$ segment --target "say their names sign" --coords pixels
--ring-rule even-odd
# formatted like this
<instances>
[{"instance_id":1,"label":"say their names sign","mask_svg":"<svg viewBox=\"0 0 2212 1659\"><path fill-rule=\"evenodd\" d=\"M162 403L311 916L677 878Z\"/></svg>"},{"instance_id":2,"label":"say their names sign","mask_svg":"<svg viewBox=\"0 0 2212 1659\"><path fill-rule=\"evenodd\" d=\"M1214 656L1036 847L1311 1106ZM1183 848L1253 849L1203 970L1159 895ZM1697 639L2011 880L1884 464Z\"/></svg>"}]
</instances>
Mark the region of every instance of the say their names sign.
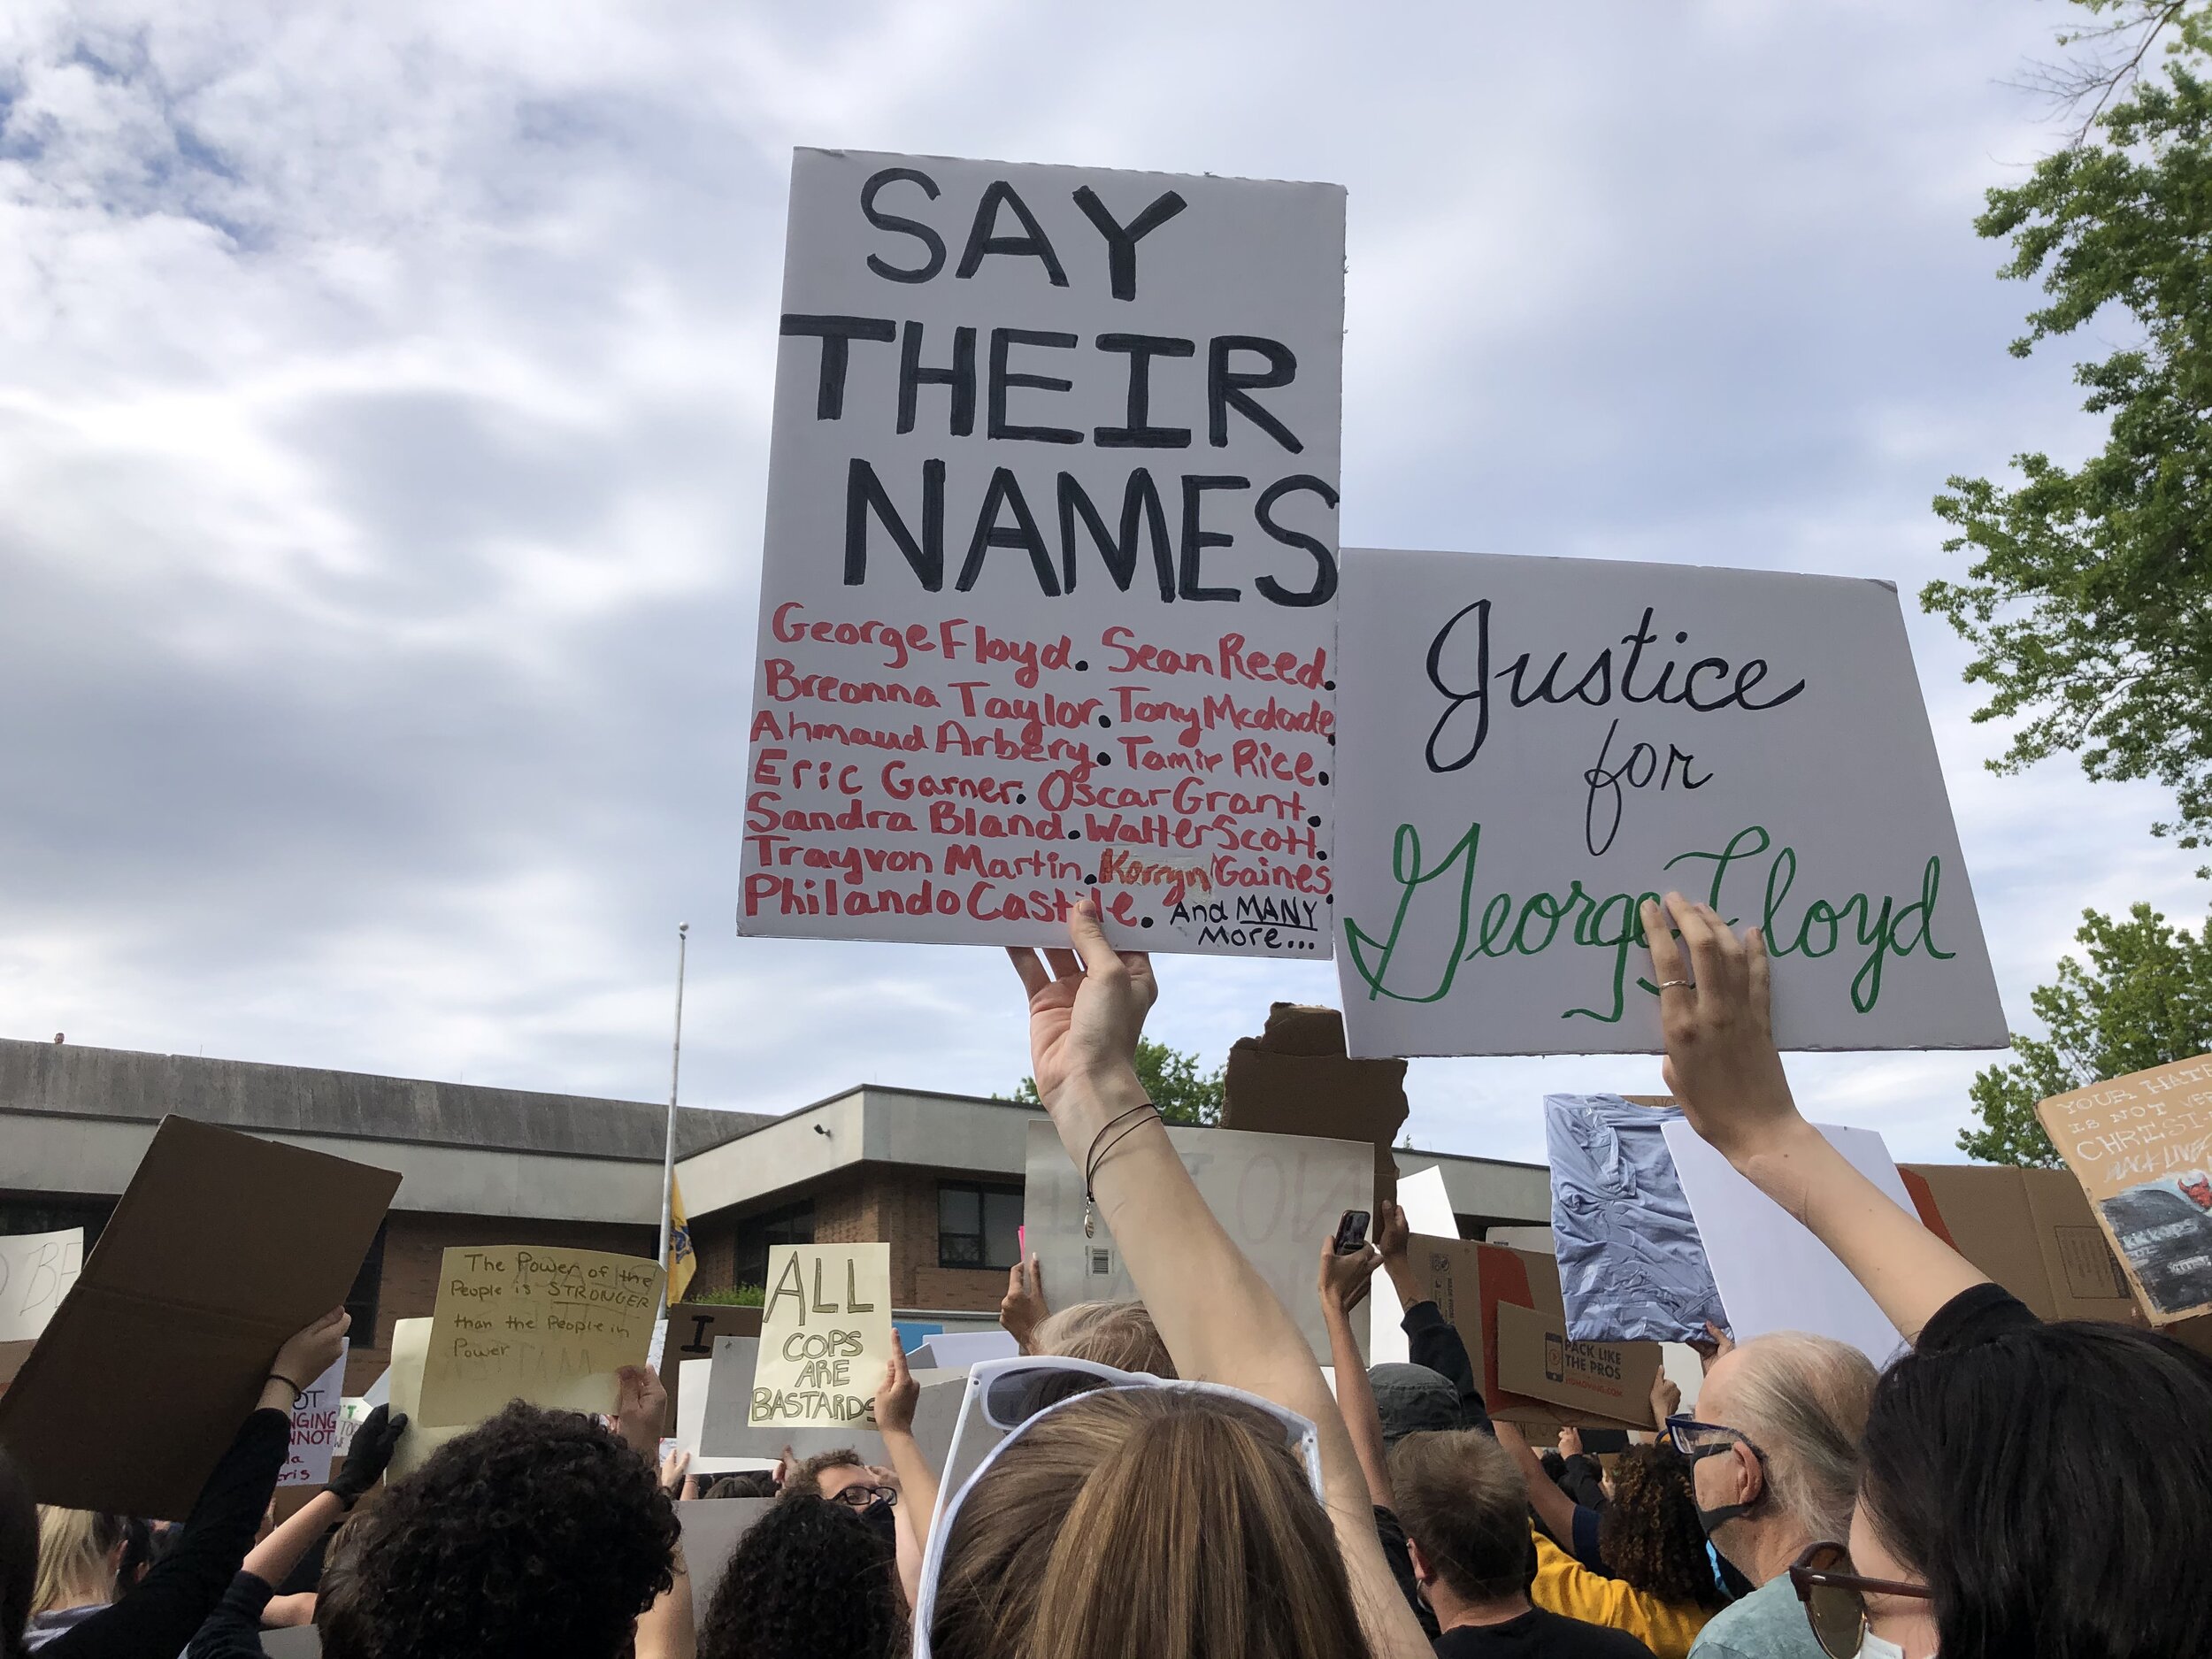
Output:
<instances>
[{"instance_id":1,"label":"say their names sign","mask_svg":"<svg viewBox=\"0 0 2212 1659\"><path fill-rule=\"evenodd\" d=\"M1338 788L1339 970L1351 1053L1360 1056L1660 1051L1663 1043L1640 917L1640 900L1673 889L1711 904L1736 927L1762 926L1771 957L1774 1036L1784 1049L1995 1048L2008 1039L1893 587L1874 580L1609 561L1352 549L1340 603L1342 763Z\"/></svg>"},{"instance_id":2,"label":"say their names sign","mask_svg":"<svg viewBox=\"0 0 2212 1659\"><path fill-rule=\"evenodd\" d=\"M771 1247L767 1290L761 1319L757 1363L747 1419L749 1426L853 1424L873 1427L873 1398L895 1349L889 1288L889 1245L881 1243Z\"/></svg>"},{"instance_id":3,"label":"say their names sign","mask_svg":"<svg viewBox=\"0 0 2212 1659\"><path fill-rule=\"evenodd\" d=\"M608 1414L616 1407L619 1367L645 1363L659 1302L662 1269L650 1260L589 1250L520 1246L449 1247L444 1254L420 1389L419 1416L429 1425L466 1425L489 1417L515 1398L549 1408Z\"/></svg>"},{"instance_id":4,"label":"say their names sign","mask_svg":"<svg viewBox=\"0 0 2212 1659\"><path fill-rule=\"evenodd\" d=\"M1343 269L1345 197L1340 187L800 149L794 158L748 774L738 931L748 934L1008 944L1064 942L1068 907L1093 893L1117 941L1170 951L1322 957L1328 955Z\"/></svg>"}]
</instances>

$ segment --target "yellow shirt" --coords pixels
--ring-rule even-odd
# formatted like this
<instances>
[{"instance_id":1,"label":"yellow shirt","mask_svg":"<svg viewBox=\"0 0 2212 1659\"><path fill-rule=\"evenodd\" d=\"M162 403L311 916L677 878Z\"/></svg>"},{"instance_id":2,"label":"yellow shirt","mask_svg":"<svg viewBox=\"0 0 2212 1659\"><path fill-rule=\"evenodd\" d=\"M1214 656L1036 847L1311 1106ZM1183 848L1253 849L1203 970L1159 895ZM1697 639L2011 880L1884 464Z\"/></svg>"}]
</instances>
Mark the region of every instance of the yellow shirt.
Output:
<instances>
[{"instance_id":1,"label":"yellow shirt","mask_svg":"<svg viewBox=\"0 0 2212 1659\"><path fill-rule=\"evenodd\" d=\"M1535 1606L1570 1617L1624 1631L1641 1640L1658 1659L1686 1659L1694 1640L1712 1615L1700 1607L1668 1602L1620 1581L1593 1572L1539 1532L1534 1535L1540 1566L1529 1594Z\"/></svg>"}]
</instances>

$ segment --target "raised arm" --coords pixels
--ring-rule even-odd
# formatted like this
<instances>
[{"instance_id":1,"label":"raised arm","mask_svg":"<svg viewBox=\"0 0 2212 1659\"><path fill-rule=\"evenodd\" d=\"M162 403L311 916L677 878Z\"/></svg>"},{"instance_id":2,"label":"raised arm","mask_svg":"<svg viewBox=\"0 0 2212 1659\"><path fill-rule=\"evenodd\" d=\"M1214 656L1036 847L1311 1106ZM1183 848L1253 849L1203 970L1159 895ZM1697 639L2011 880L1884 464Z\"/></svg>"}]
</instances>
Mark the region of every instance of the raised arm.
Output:
<instances>
[{"instance_id":1,"label":"raised arm","mask_svg":"<svg viewBox=\"0 0 2212 1659\"><path fill-rule=\"evenodd\" d=\"M1938 1309L1985 1277L1885 1194L1805 1120L1794 1104L1770 1031L1769 960L1763 938L1755 927L1740 938L1712 908L1670 893L1664 912L1651 900L1641 907L1666 1041L1665 1080L1695 1131L1759 1189L1812 1232L1858 1280L1902 1335L1912 1342Z\"/></svg>"},{"instance_id":2,"label":"raised arm","mask_svg":"<svg viewBox=\"0 0 2212 1659\"><path fill-rule=\"evenodd\" d=\"M1024 1260L1018 1260L1010 1269L1008 1290L1000 1305L999 1321L1002 1328L1016 1340L1020 1352L1033 1354L1035 1332L1050 1313L1043 1288L1041 1262L1033 1253Z\"/></svg>"},{"instance_id":3,"label":"raised arm","mask_svg":"<svg viewBox=\"0 0 2212 1659\"><path fill-rule=\"evenodd\" d=\"M185 1659L259 1659L264 1651L259 1632L277 1586L285 1581L323 1533L336 1525L380 1476L408 1420L405 1413L392 1420L386 1406L379 1406L360 1426L342 1473L250 1551L234 1580L185 1650ZM313 1596L299 1598L311 1608Z\"/></svg>"},{"instance_id":4,"label":"raised arm","mask_svg":"<svg viewBox=\"0 0 2212 1659\"><path fill-rule=\"evenodd\" d=\"M1458 1394L1461 1426L1487 1430L1491 1425L1483 1394L1464 1342L1415 1276L1409 1256L1410 1232L1402 1210L1392 1200L1379 1202L1376 1240L1402 1310L1402 1325L1409 1340L1409 1362L1432 1370L1450 1381Z\"/></svg>"},{"instance_id":5,"label":"raised arm","mask_svg":"<svg viewBox=\"0 0 2212 1659\"><path fill-rule=\"evenodd\" d=\"M1094 904L1087 899L1070 917L1073 950L1010 951L1029 996L1033 1071L1040 1096L1078 1171L1086 1174L1096 1204L1181 1376L1221 1382L1262 1395L1309 1417L1316 1425L1331 1514L1365 1625L1377 1654L1425 1659L1430 1651L1382 1556L1368 1494L1345 1427L1305 1340L1274 1293L1233 1242L1198 1193L1147 1100L1133 1067L1134 1048L1158 989L1146 956L1118 956L1104 939Z\"/></svg>"},{"instance_id":6,"label":"raised arm","mask_svg":"<svg viewBox=\"0 0 2212 1659\"><path fill-rule=\"evenodd\" d=\"M1337 1255L1333 1231L1322 1242L1317 1290L1330 1339L1336 1384L1336 1402L1374 1504L1394 1511L1395 1500L1388 1475L1386 1451L1378 1408L1364 1361L1351 1327L1349 1313L1367 1296L1371 1278L1383 1258L1371 1243L1349 1255Z\"/></svg>"},{"instance_id":7,"label":"raised arm","mask_svg":"<svg viewBox=\"0 0 2212 1659\"><path fill-rule=\"evenodd\" d=\"M1574 1547L1576 1503L1548 1476L1539 1457L1514 1424L1494 1424L1493 1431L1499 1443L1513 1455L1526 1486L1530 1503L1543 1528L1571 1551Z\"/></svg>"},{"instance_id":8,"label":"raised arm","mask_svg":"<svg viewBox=\"0 0 2212 1659\"><path fill-rule=\"evenodd\" d=\"M910 1609L918 1599L920 1570L938 1498L938 1479L913 1436L912 1424L920 1393L904 1356L895 1348L874 1401L878 1427L897 1480L897 1564Z\"/></svg>"},{"instance_id":9,"label":"raised arm","mask_svg":"<svg viewBox=\"0 0 2212 1659\"><path fill-rule=\"evenodd\" d=\"M275 1354L255 1409L211 1473L175 1542L137 1587L114 1604L56 1636L40 1650L49 1659L94 1659L111 1654L180 1654L221 1603L235 1579L286 1460L294 1396L338 1359L349 1320L342 1309L334 1309L285 1341Z\"/></svg>"}]
</instances>

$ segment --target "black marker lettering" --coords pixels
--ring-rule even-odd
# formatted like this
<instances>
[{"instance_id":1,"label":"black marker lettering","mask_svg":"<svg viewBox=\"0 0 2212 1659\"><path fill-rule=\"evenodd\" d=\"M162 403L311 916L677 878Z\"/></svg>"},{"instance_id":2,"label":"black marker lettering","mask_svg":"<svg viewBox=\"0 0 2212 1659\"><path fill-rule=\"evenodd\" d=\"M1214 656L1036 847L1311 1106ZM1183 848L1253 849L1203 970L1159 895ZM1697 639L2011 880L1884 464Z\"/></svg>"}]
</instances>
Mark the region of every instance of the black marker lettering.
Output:
<instances>
[{"instance_id":1,"label":"black marker lettering","mask_svg":"<svg viewBox=\"0 0 2212 1659\"><path fill-rule=\"evenodd\" d=\"M873 512L927 591L941 592L943 583L943 531L946 463L941 459L926 460L923 466L922 532L918 540L910 529L867 459L852 457L849 469L843 585L858 586L865 582L869 514Z\"/></svg>"},{"instance_id":2,"label":"black marker lettering","mask_svg":"<svg viewBox=\"0 0 2212 1659\"><path fill-rule=\"evenodd\" d=\"M955 275L961 279L972 278L986 255L1032 256L1041 261L1052 287L1065 288L1069 283L1056 255L1038 221L1010 183L998 180L987 188L979 202L970 236ZM1000 236L995 232L1000 206L1010 207L1023 227L1024 234L1018 236Z\"/></svg>"},{"instance_id":3,"label":"black marker lettering","mask_svg":"<svg viewBox=\"0 0 2212 1659\"><path fill-rule=\"evenodd\" d=\"M996 326L991 333L988 396L987 436L994 440L1021 440L1067 444L1080 443L1081 433L1069 429L1046 426L1016 426L1007 424L1007 394L1010 388L1025 388L1057 392L1069 391L1072 382L1056 377L1010 372L1007 362L1011 347L1018 344L1064 349L1074 349L1078 342L1075 334Z\"/></svg>"},{"instance_id":4,"label":"black marker lettering","mask_svg":"<svg viewBox=\"0 0 2212 1659\"><path fill-rule=\"evenodd\" d=\"M1013 472L1003 466L995 468L979 511L975 530L956 584L956 591L968 592L980 575L986 553L992 547L1019 547L1028 551L1041 589L1048 596L1058 596L1062 591L1041 534ZM1001 511L1010 508L1016 522L1009 526L997 523Z\"/></svg>"},{"instance_id":5,"label":"black marker lettering","mask_svg":"<svg viewBox=\"0 0 2212 1659\"><path fill-rule=\"evenodd\" d=\"M1332 510L1338 506L1338 493L1325 480L1311 475L1295 475L1279 480L1261 494L1255 506L1256 518L1263 532L1279 542L1305 549L1315 560L1317 570L1312 588L1302 593L1282 588L1271 576L1262 575L1254 581L1256 592L1274 603L1293 608L1316 607L1326 603L1336 594L1339 580L1338 561L1327 543L1309 534L1277 525L1270 511L1284 495L1304 490L1318 495Z\"/></svg>"},{"instance_id":6,"label":"black marker lettering","mask_svg":"<svg viewBox=\"0 0 2212 1659\"><path fill-rule=\"evenodd\" d=\"M843 396L849 365L849 342L853 340L891 341L896 334L891 319L847 316L783 315L780 334L788 337L820 337L822 344L818 389L817 420L841 419Z\"/></svg>"},{"instance_id":7,"label":"black marker lettering","mask_svg":"<svg viewBox=\"0 0 2212 1659\"><path fill-rule=\"evenodd\" d=\"M938 185L926 174L910 168L889 168L875 173L864 185L860 196L861 211L873 227L915 237L928 250L928 258L921 267L909 269L895 266L872 253L865 260L869 268L881 278L904 283L926 282L941 272L948 255L945 242L934 229L918 221L879 211L873 204L882 187L897 180L918 184L927 198L934 201L940 193Z\"/></svg>"},{"instance_id":8,"label":"black marker lettering","mask_svg":"<svg viewBox=\"0 0 2212 1659\"><path fill-rule=\"evenodd\" d=\"M1067 593L1077 588L1076 520L1079 515L1117 586L1125 593L1131 588L1135 573L1141 520L1149 535L1159 595L1164 603L1175 600L1177 581L1173 548L1160 494L1148 470L1138 467L1132 472L1125 488L1118 540L1109 535L1102 517L1080 482L1071 472L1060 472L1057 484L1063 580Z\"/></svg>"},{"instance_id":9,"label":"black marker lettering","mask_svg":"<svg viewBox=\"0 0 2212 1659\"><path fill-rule=\"evenodd\" d=\"M918 388L922 384L941 384L950 388L949 428L951 435L966 436L973 432L976 403L975 327L964 326L956 328L951 365L943 368L924 366L921 362L923 323L908 319L902 330L896 431L902 434L914 430Z\"/></svg>"},{"instance_id":10,"label":"black marker lettering","mask_svg":"<svg viewBox=\"0 0 2212 1659\"><path fill-rule=\"evenodd\" d=\"M1432 639L1426 660L1426 674L1432 685L1448 700L1435 723L1425 748L1425 762L1432 772L1460 771L1472 762L1486 741L1488 716L1490 600L1479 600L1454 615ZM1461 623L1471 615L1476 618L1476 654L1471 690L1459 691L1446 681L1443 657ZM1471 702L1476 705L1475 726L1471 740L1455 758L1440 758L1440 751L1448 757L1448 730L1461 710Z\"/></svg>"},{"instance_id":11,"label":"black marker lettering","mask_svg":"<svg viewBox=\"0 0 2212 1659\"><path fill-rule=\"evenodd\" d=\"M1184 358L1194 356L1194 342L1189 339L1126 334L1102 334L1094 342L1101 351L1128 354L1129 375L1125 424L1118 427L1097 427L1093 434L1094 442L1100 448L1186 448L1192 442L1192 433L1188 427L1156 427L1148 425L1149 366L1153 357Z\"/></svg>"},{"instance_id":12,"label":"black marker lettering","mask_svg":"<svg viewBox=\"0 0 2212 1659\"><path fill-rule=\"evenodd\" d=\"M1182 480L1182 511L1179 594L1186 601L1240 602L1241 594L1235 588L1202 587L1202 561L1204 548L1233 545L1235 538L1227 533L1206 530L1202 526L1202 497L1207 491L1248 488L1250 481L1245 477L1185 475Z\"/></svg>"},{"instance_id":13,"label":"black marker lettering","mask_svg":"<svg viewBox=\"0 0 2212 1659\"><path fill-rule=\"evenodd\" d=\"M1162 194L1125 227L1119 225L1094 190L1087 185L1073 192L1074 200L1108 242L1110 290L1115 299L1133 302L1137 292L1136 245L1142 237L1186 209L1187 201L1172 189Z\"/></svg>"},{"instance_id":14,"label":"black marker lettering","mask_svg":"<svg viewBox=\"0 0 2212 1659\"><path fill-rule=\"evenodd\" d=\"M1284 424L1248 395L1250 390L1289 385L1297 371L1294 354L1284 343L1260 336L1220 335L1210 342L1208 387L1210 445L1226 447L1229 411L1232 407L1278 441L1291 454L1302 453L1303 444ZM1267 360L1267 368L1248 373L1230 368L1231 354L1241 350L1255 352Z\"/></svg>"}]
</instances>

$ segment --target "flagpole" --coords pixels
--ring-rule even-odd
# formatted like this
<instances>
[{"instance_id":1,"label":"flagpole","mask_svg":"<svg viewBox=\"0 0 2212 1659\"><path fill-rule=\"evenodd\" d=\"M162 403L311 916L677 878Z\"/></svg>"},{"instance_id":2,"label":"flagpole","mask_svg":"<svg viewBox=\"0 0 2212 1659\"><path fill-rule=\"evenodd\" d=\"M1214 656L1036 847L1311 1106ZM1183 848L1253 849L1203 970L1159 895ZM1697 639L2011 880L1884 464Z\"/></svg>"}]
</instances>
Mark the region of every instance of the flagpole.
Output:
<instances>
[{"instance_id":1,"label":"flagpole","mask_svg":"<svg viewBox=\"0 0 2212 1659\"><path fill-rule=\"evenodd\" d=\"M679 968L676 993L673 1041L672 1047L672 1075L665 1135L663 1176L660 1190L658 1260L664 1271L660 1310L664 1312L667 1305L667 1271L671 1266L671 1234L673 1171L677 1138L682 1009L688 930L687 923L679 926Z\"/></svg>"}]
</instances>

